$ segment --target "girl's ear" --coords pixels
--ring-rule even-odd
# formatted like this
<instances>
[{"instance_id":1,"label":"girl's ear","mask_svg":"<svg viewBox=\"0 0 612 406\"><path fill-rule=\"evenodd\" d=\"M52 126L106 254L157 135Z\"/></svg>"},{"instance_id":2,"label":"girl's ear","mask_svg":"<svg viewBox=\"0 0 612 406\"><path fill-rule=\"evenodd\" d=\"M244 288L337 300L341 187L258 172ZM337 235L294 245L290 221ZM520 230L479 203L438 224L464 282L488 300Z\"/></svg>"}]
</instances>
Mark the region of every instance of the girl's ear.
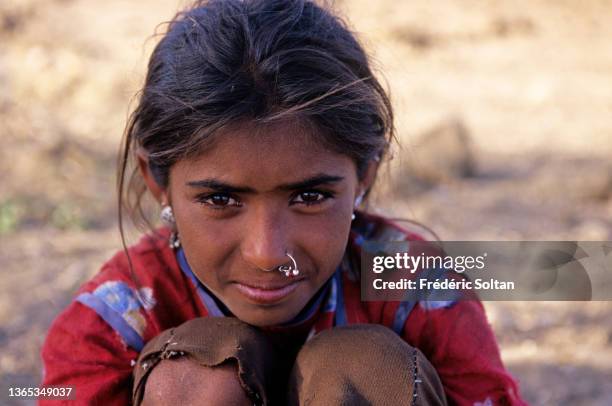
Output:
<instances>
[{"instance_id":1,"label":"girl's ear","mask_svg":"<svg viewBox=\"0 0 612 406\"><path fill-rule=\"evenodd\" d=\"M138 167L148 189L154 197L159 203L166 206L169 202L166 189L157 183L150 168L148 158L148 154L142 149L138 149L137 153Z\"/></svg>"}]
</instances>

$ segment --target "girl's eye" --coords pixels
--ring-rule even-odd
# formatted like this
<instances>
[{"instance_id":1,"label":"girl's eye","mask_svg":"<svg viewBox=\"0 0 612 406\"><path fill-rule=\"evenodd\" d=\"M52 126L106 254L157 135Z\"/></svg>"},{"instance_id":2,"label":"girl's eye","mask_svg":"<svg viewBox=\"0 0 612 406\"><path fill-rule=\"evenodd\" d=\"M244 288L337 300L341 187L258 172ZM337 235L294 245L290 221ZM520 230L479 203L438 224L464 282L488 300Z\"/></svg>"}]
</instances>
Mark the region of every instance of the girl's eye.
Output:
<instances>
[{"instance_id":1,"label":"girl's eye","mask_svg":"<svg viewBox=\"0 0 612 406\"><path fill-rule=\"evenodd\" d=\"M229 195L221 193L214 193L216 194L211 194L200 196L197 199L199 203L209 206L214 209L224 209L231 206L238 207L242 205L239 201Z\"/></svg>"},{"instance_id":2,"label":"girl's eye","mask_svg":"<svg viewBox=\"0 0 612 406\"><path fill-rule=\"evenodd\" d=\"M314 204L319 204L334 196L331 193L318 191L306 191L298 193L292 201L292 204L303 204L307 206L316 205Z\"/></svg>"}]
</instances>

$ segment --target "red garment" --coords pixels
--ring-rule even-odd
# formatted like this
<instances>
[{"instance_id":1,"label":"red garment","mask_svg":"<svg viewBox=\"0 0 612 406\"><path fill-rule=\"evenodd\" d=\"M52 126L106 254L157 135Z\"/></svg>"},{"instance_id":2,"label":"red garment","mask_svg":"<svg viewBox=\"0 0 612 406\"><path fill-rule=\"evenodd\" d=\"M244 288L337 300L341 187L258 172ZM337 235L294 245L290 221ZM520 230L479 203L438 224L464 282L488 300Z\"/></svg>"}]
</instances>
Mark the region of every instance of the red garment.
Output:
<instances>
[{"instance_id":1,"label":"red garment","mask_svg":"<svg viewBox=\"0 0 612 406\"><path fill-rule=\"evenodd\" d=\"M77 404L125 405L130 403L132 384L131 371L141 346L162 331L194 318L218 315L218 311L197 281L180 267L176 255L167 245L167 229L156 236L148 235L129 250L137 283L131 278L126 255L121 251L104 265L99 273L80 288L77 299L53 322L42 350L45 371L42 385L75 386ZM390 240L420 240L419 236L405 231L379 217L361 214L352 229L346 256L336 275L342 278L340 285L333 277L321 305L316 307L308 320L315 319L312 334L332 327L345 317L347 323L379 323L395 329L407 343L420 349L433 365L440 376L450 404L482 406L497 405L526 405L520 398L516 383L503 367L495 339L481 303L473 300L450 303L419 303L408 310L406 317L398 317L399 302L360 302L360 284L353 272L359 272L360 244L364 239L383 238ZM44 405L59 403L48 400L39 402Z\"/></svg>"}]
</instances>

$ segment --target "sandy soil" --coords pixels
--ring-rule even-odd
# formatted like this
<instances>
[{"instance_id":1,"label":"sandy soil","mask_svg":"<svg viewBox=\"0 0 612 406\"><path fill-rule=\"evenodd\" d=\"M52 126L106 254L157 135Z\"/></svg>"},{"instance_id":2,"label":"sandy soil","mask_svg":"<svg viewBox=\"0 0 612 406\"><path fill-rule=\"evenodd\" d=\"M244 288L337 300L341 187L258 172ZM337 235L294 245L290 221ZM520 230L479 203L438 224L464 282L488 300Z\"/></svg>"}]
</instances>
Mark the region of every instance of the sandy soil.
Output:
<instances>
[{"instance_id":1,"label":"sandy soil","mask_svg":"<svg viewBox=\"0 0 612 406\"><path fill-rule=\"evenodd\" d=\"M612 24L612 6L604 0L516 2L508 0L383 1L347 0L335 2L363 38L388 82L398 116L398 136L403 146L382 174L374 205L378 211L423 222L446 240L612 240ZM5 0L0 3L0 215L0 388L4 394L8 386L38 384L40 376L39 350L49 323L70 300L73 292L120 246L116 232L114 178L116 152L131 99L141 83L147 56L155 42L155 25L171 17L180 2L151 0L143 10L141 3L113 0L93 4L84 0ZM552 303L490 302L485 304L506 364L520 381L523 395L534 405L612 405L612 305L608 302L558 302Z\"/></svg>"}]
</instances>

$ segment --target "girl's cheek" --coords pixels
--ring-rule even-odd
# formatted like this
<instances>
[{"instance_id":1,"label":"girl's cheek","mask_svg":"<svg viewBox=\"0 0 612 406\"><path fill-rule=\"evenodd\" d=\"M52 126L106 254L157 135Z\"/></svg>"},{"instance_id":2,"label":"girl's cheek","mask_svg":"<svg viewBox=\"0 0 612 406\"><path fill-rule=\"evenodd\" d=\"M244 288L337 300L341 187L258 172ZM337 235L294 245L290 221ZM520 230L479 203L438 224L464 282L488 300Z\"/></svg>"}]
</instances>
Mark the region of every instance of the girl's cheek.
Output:
<instances>
[{"instance_id":1,"label":"girl's cheek","mask_svg":"<svg viewBox=\"0 0 612 406\"><path fill-rule=\"evenodd\" d=\"M312 260L319 262L318 266L324 269L334 269L341 260L344 254L346 243L350 229L350 224L341 216L335 215L329 217L325 216L311 222L307 227L303 227L299 240L304 244L304 248L308 253Z\"/></svg>"}]
</instances>

